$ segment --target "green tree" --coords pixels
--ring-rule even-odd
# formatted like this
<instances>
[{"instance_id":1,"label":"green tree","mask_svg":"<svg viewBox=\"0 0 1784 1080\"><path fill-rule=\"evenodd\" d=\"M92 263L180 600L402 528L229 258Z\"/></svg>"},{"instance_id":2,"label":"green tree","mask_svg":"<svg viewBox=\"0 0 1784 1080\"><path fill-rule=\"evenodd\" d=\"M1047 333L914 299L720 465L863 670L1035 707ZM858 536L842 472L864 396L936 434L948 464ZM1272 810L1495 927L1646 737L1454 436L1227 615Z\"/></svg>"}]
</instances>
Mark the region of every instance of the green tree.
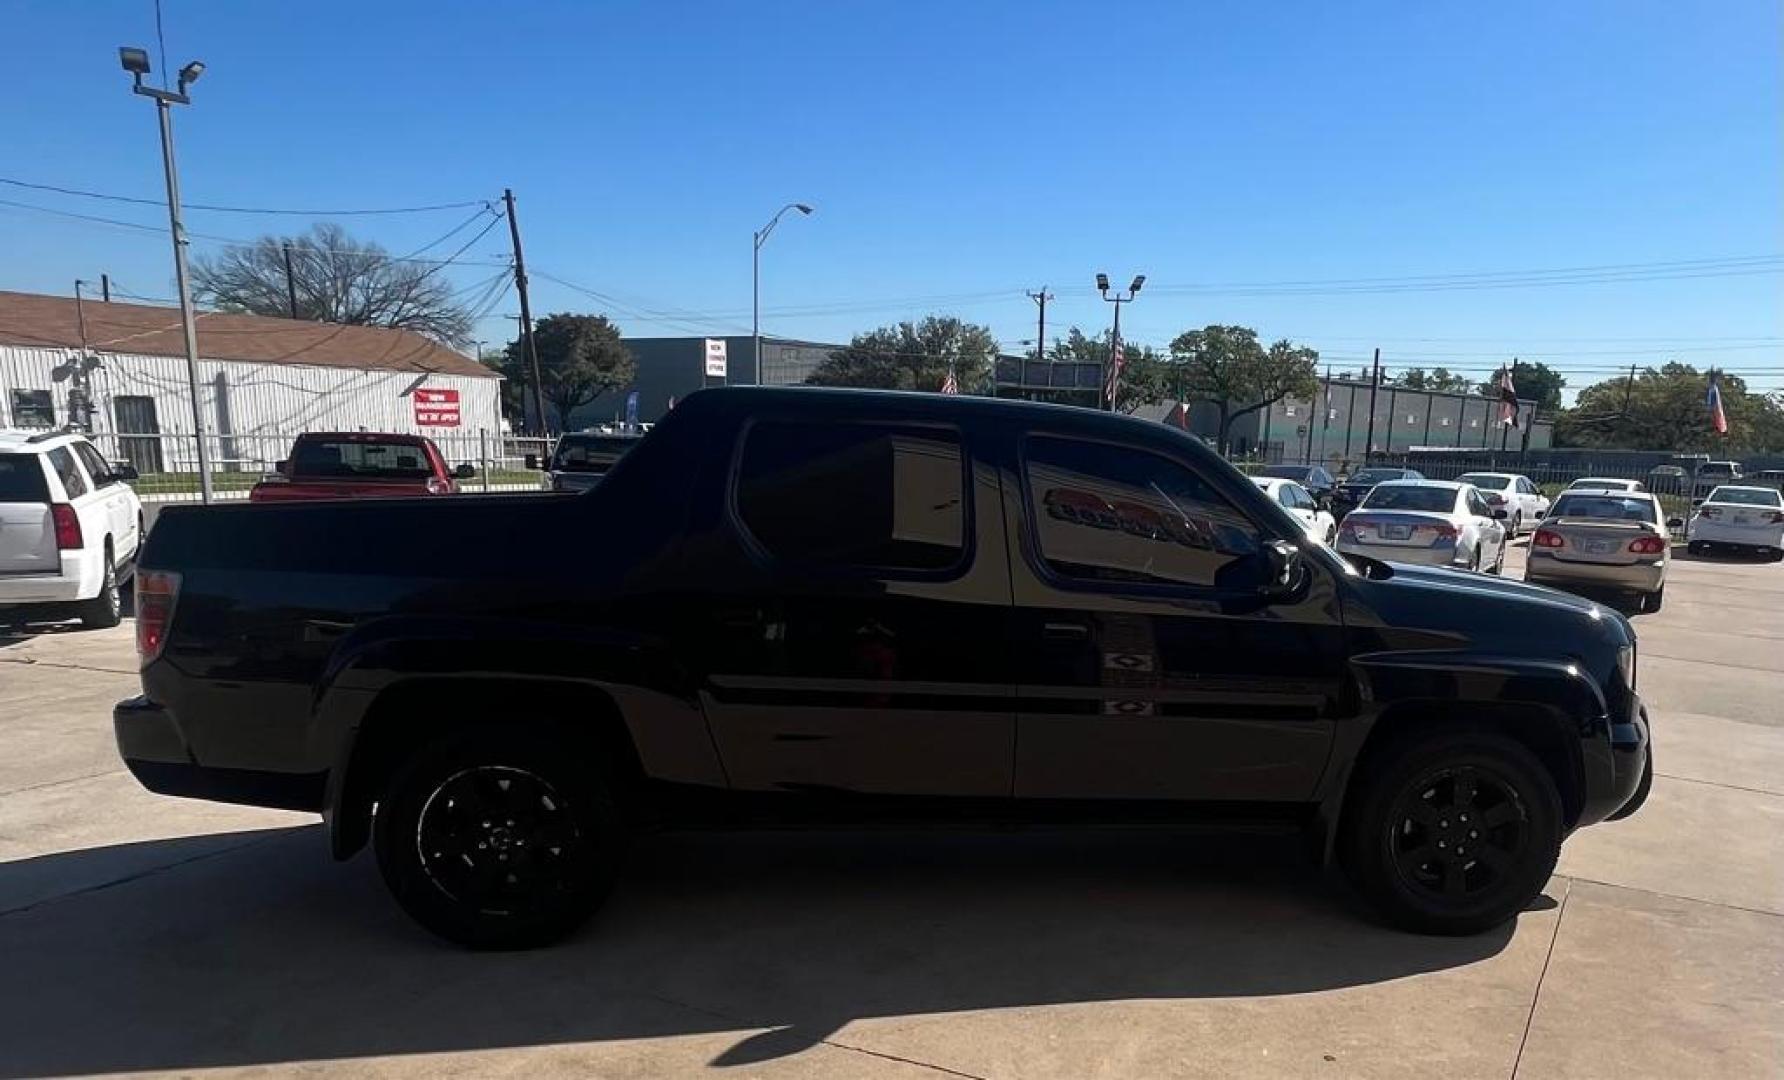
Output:
<instances>
[{"instance_id":1,"label":"green tree","mask_svg":"<svg viewBox=\"0 0 1784 1080\"><path fill-rule=\"evenodd\" d=\"M1514 390L1520 399L1536 401L1538 410L1553 415L1561 409L1563 391L1567 380L1544 363L1513 360L1511 367ZM1479 383L1476 388L1481 395L1494 398L1499 397L1498 375L1497 370L1489 380Z\"/></svg>"},{"instance_id":2,"label":"green tree","mask_svg":"<svg viewBox=\"0 0 1784 1080\"><path fill-rule=\"evenodd\" d=\"M636 374L636 363L621 339L620 331L605 316L556 313L534 321L533 337L538 356L544 397L557 416L558 430L567 430L570 415L578 408L592 402L602 394L631 384ZM517 340L508 345L499 366L516 390L523 384L530 386L531 377L526 365L523 341Z\"/></svg>"},{"instance_id":3,"label":"green tree","mask_svg":"<svg viewBox=\"0 0 1784 1080\"><path fill-rule=\"evenodd\" d=\"M989 384L999 345L988 328L946 316L930 316L918 321L906 321L853 336L850 345L831 354L807 380L807 384L907 390L939 391L951 370L962 393L976 391Z\"/></svg>"},{"instance_id":4,"label":"green tree","mask_svg":"<svg viewBox=\"0 0 1784 1080\"><path fill-rule=\"evenodd\" d=\"M1469 393L1475 389L1475 383L1469 377L1450 372L1446 367L1437 367L1428 372L1420 367L1405 368L1391 380L1392 384L1406 389L1450 393Z\"/></svg>"},{"instance_id":5,"label":"green tree","mask_svg":"<svg viewBox=\"0 0 1784 1080\"><path fill-rule=\"evenodd\" d=\"M1153 404L1174 396L1171 368L1167 357L1154 348L1124 342L1124 364L1116 402L1117 411L1130 412L1142 405ZM1055 361L1097 363L1106 371L1111 355L1110 332L1093 337L1085 334L1077 327L1072 327L1064 338L1056 338L1047 353L1048 359Z\"/></svg>"},{"instance_id":6,"label":"green tree","mask_svg":"<svg viewBox=\"0 0 1784 1080\"><path fill-rule=\"evenodd\" d=\"M1678 452L1784 452L1784 403L1778 396L1749 392L1743 379L1725 373L1721 378L1721 392L1729 429L1727 436L1714 432L1706 399L1709 374L1686 364L1672 363L1643 370L1632 381L1626 376L1611 378L1583 389L1574 407L1558 415L1554 440L1562 446L1667 450Z\"/></svg>"},{"instance_id":7,"label":"green tree","mask_svg":"<svg viewBox=\"0 0 1784 1080\"><path fill-rule=\"evenodd\" d=\"M1224 453L1228 447L1230 427L1237 419L1291 396L1310 400L1317 392L1317 351L1280 339L1265 349L1254 330L1240 326L1212 325L1180 334L1170 345L1171 364L1181 369L1172 373L1181 378L1183 400L1211 402L1218 410L1217 447Z\"/></svg>"}]
</instances>

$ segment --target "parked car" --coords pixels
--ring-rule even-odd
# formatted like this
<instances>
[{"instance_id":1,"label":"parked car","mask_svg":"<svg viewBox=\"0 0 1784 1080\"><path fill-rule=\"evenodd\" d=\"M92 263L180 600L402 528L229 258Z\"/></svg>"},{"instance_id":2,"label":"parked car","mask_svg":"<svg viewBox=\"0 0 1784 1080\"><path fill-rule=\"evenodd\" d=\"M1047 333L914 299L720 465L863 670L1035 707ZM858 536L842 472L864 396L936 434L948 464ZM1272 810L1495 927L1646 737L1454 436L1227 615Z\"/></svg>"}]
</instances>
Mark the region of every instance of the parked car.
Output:
<instances>
[{"instance_id":1,"label":"parked car","mask_svg":"<svg viewBox=\"0 0 1784 1080\"><path fill-rule=\"evenodd\" d=\"M1503 566L1509 534L1504 522L1509 511L1490 507L1481 493L1471 485L1446 481L1386 481L1373 487L1358 508L1345 517L1339 531L1337 548L1341 553L1366 556L1388 562L1455 567L1498 574Z\"/></svg>"},{"instance_id":2,"label":"parked car","mask_svg":"<svg viewBox=\"0 0 1784 1080\"><path fill-rule=\"evenodd\" d=\"M1686 527L1688 550L1694 554L1723 550L1761 554L1775 561L1784 561L1784 497L1777 489L1754 486L1724 485L1714 488L1707 497L1697 502Z\"/></svg>"},{"instance_id":3,"label":"parked car","mask_svg":"<svg viewBox=\"0 0 1784 1080\"><path fill-rule=\"evenodd\" d=\"M641 434L594 432L567 433L560 437L549 459L543 463L534 455L527 455L526 464L529 469L543 468L547 471L543 483L544 490L559 492L583 492L598 484L614 465L643 438Z\"/></svg>"},{"instance_id":4,"label":"parked car","mask_svg":"<svg viewBox=\"0 0 1784 1080\"><path fill-rule=\"evenodd\" d=\"M275 465L276 475L257 484L249 491L250 502L295 501L376 497L417 497L458 493L457 481L475 476L475 469L467 463L451 469L432 440L420 435L358 432L302 433L295 441L289 457Z\"/></svg>"},{"instance_id":5,"label":"parked car","mask_svg":"<svg viewBox=\"0 0 1784 1080\"><path fill-rule=\"evenodd\" d=\"M1761 470L1749 478L1755 485L1768 486L1784 490L1784 470Z\"/></svg>"},{"instance_id":6,"label":"parked car","mask_svg":"<svg viewBox=\"0 0 1784 1080\"><path fill-rule=\"evenodd\" d=\"M1692 475L1692 493L1694 498L1702 498L1717 486L1742 479L1743 473L1739 462L1723 460L1725 461L1702 461Z\"/></svg>"},{"instance_id":7,"label":"parked car","mask_svg":"<svg viewBox=\"0 0 1784 1080\"><path fill-rule=\"evenodd\" d=\"M120 581L127 579L144 534L142 505L128 482L138 478L131 465L108 463L83 435L64 432L0 431L0 618L73 616L92 629L118 625L122 610Z\"/></svg>"},{"instance_id":8,"label":"parked car","mask_svg":"<svg viewBox=\"0 0 1784 1080\"><path fill-rule=\"evenodd\" d=\"M1283 465L1267 466L1251 475L1255 477L1277 478L1294 481L1318 501L1324 502L1330 499L1337 485L1337 481L1327 469L1317 464L1309 465Z\"/></svg>"},{"instance_id":9,"label":"parked car","mask_svg":"<svg viewBox=\"0 0 1784 1080\"><path fill-rule=\"evenodd\" d=\"M1528 528L1532 530L1548 511L1551 502L1533 482L1523 475L1492 472L1470 472L1457 477L1457 482L1478 488L1491 508L1505 510L1510 534L1514 538Z\"/></svg>"},{"instance_id":10,"label":"parked car","mask_svg":"<svg viewBox=\"0 0 1784 1080\"><path fill-rule=\"evenodd\" d=\"M1636 598L1638 609L1654 612L1662 607L1671 541L1658 500L1648 492L1571 489L1561 494L1545 521L1533 534L1528 553L1525 581L1560 587L1603 589Z\"/></svg>"},{"instance_id":11,"label":"parked car","mask_svg":"<svg viewBox=\"0 0 1784 1080\"><path fill-rule=\"evenodd\" d=\"M1687 472L1682 466L1672 465L1660 465L1651 470L1648 475L1647 487L1653 493L1674 495L1683 494L1689 481Z\"/></svg>"},{"instance_id":12,"label":"parked car","mask_svg":"<svg viewBox=\"0 0 1784 1080\"><path fill-rule=\"evenodd\" d=\"M1594 477L1586 477L1574 481L1568 485L1567 491L1580 490L1621 491L1628 492L1643 492L1647 490L1644 484L1640 481L1622 478Z\"/></svg>"},{"instance_id":13,"label":"parked car","mask_svg":"<svg viewBox=\"0 0 1784 1080\"><path fill-rule=\"evenodd\" d=\"M1635 811L1651 774L1630 623L1589 601L1516 582L1341 557L1315 543L1249 480L1184 431L1110 413L980 397L742 386L687 397L587 495L166 508L142 558L138 631L143 693L115 707L118 749L137 779L156 792L320 812L337 858L373 843L381 873L402 907L447 939L490 948L539 944L569 933L609 891L627 834L661 825L889 821L966 824L1242 820L1303 831L1396 926L1448 934L1483 931L1523 911L1551 875L1562 839L1579 827Z\"/></svg>"},{"instance_id":14,"label":"parked car","mask_svg":"<svg viewBox=\"0 0 1784 1080\"><path fill-rule=\"evenodd\" d=\"M1381 482L1404 480L1424 480L1423 474L1413 469L1389 467L1367 467L1340 480L1332 495L1332 511L1341 523L1345 515L1359 505L1372 488Z\"/></svg>"},{"instance_id":15,"label":"parked car","mask_svg":"<svg viewBox=\"0 0 1784 1080\"><path fill-rule=\"evenodd\" d=\"M1320 506L1311 493L1295 481L1254 475L1252 478L1255 484L1302 524L1309 539L1328 545L1335 543L1337 527L1336 521L1331 513Z\"/></svg>"}]
</instances>

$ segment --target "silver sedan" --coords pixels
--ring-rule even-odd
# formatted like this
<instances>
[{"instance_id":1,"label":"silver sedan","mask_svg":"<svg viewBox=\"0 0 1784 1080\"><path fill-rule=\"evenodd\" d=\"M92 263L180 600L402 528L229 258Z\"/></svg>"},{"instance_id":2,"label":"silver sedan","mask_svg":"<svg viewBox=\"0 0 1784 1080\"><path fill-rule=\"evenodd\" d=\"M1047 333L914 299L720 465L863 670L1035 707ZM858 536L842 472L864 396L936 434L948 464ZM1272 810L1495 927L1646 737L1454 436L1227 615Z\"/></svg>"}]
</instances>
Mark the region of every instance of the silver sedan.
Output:
<instances>
[{"instance_id":1,"label":"silver sedan","mask_svg":"<svg viewBox=\"0 0 1784 1080\"><path fill-rule=\"evenodd\" d=\"M1438 481L1418 480L1385 482L1372 489L1357 509L1347 515L1340 526L1336 548L1341 553L1369 556L1383 561L1446 566L1497 573L1503 568L1508 531L1503 521L1505 510L1494 511L1473 485Z\"/></svg>"}]
</instances>

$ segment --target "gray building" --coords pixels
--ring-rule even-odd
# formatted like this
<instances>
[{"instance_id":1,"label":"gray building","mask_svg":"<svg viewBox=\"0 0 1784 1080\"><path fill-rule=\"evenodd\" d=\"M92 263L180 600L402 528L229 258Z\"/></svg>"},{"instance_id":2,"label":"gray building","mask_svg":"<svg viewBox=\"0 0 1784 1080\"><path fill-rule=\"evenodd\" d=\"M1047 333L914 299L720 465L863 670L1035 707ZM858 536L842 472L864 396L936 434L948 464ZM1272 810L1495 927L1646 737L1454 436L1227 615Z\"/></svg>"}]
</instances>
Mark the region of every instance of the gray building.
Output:
<instances>
[{"instance_id":1,"label":"gray building","mask_svg":"<svg viewBox=\"0 0 1784 1080\"><path fill-rule=\"evenodd\" d=\"M639 420L653 423L668 411L672 403L706 386L757 384L752 337L744 335L710 339L697 337L629 338L624 340L636 363L636 374L632 385L603 395L572 414L570 426L572 430L625 419L625 399L635 390L639 395ZM763 384L790 385L802 383L839 345L763 337L761 344ZM721 378L705 376L706 340L723 340L727 357L727 375Z\"/></svg>"}]
</instances>

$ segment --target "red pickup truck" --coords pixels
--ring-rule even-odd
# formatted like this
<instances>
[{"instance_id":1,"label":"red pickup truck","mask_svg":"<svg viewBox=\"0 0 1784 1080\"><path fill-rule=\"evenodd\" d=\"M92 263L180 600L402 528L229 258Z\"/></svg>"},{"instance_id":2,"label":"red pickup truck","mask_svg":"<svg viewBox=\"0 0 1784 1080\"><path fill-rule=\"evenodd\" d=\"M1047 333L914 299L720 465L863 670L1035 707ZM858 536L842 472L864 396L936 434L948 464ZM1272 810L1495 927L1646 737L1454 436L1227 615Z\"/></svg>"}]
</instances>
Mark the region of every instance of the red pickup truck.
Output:
<instances>
[{"instance_id":1,"label":"red pickup truck","mask_svg":"<svg viewBox=\"0 0 1784 1080\"><path fill-rule=\"evenodd\" d=\"M356 432L352 433L305 433L296 439L289 458L276 464L277 476L261 481L248 494L251 502L380 497L412 497L453 494L459 490L456 481L474 476L474 469L468 463L451 470L435 444L428 438L416 435Z\"/></svg>"}]
</instances>

